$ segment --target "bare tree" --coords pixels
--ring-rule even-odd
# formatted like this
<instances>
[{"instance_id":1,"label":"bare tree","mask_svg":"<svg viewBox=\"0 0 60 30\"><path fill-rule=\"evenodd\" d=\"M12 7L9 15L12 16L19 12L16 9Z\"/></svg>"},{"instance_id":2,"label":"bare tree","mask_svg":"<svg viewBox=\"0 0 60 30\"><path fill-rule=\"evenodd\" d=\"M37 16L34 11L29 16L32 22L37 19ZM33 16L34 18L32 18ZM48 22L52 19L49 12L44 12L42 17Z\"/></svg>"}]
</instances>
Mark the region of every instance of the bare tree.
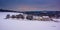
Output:
<instances>
[{"instance_id":1,"label":"bare tree","mask_svg":"<svg viewBox=\"0 0 60 30\"><path fill-rule=\"evenodd\" d=\"M10 18L10 14L7 14L6 18L4 19L9 19Z\"/></svg>"},{"instance_id":2,"label":"bare tree","mask_svg":"<svg viewBox=\"0 0 60 30\"><path fill-rule=\"evenodd\" d=\"M32 15L28 15L26 18L26 19L31 20L33 19L33 16Z\"/></svg>"},{"instance_id":3,"label":"bare tree","mask_svg":"<svg viewBox=\"0 0 60 30\"><path fill-rule=\"evenodd\" d=\"M24 19L24 16L20 14L15 16L17 17L15 18L20 19L18 18Z\"/></svg>"},{"instance_id":4,"label":"bare tree","mask_svg":"<svg viewBox=\"0 0 60 30\"><path fill-rule=\"evenodd\" d=\"M16 18L16 16L14 15L12 15L11 18Z\"/></svg>"}]
</instances>

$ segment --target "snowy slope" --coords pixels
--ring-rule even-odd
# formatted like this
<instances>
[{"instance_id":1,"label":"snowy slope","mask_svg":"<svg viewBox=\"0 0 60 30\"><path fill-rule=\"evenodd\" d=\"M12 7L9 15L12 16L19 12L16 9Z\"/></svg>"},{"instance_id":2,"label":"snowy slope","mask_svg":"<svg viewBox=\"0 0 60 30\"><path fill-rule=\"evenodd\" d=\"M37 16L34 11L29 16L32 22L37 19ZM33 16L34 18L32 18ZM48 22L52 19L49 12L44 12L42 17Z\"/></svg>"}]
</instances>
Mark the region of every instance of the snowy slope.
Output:
<instances>
[{"instance_id":1,"label":"snowy slope","mask_svg":"<svg viewBox=\"0 0 60 30\"><path fill-rule=\"evenodd\" d=\"M28 21L25 19L4 19L7 14L20 14L18 13L5 12L0 12L0 30L60 30L60 22L56 22L46 21ZM25 20L27 21L24 21Z\"/></svg>"}]
</instances>

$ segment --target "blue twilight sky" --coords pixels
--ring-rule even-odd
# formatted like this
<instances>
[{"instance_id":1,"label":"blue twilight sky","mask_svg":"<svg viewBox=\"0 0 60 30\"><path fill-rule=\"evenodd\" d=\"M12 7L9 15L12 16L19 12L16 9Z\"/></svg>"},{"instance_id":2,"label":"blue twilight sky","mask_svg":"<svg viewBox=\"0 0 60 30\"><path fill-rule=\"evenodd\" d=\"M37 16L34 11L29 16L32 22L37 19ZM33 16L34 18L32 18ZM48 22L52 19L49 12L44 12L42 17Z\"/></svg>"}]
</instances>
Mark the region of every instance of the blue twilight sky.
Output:
<instances>
[{"instance_id":1,"label":"blue twilight sky","mask_svg":"<svg viewBox=\"0 0 60 30\"><path fill-rule=\"evenodd\" d=\"M0 0L0 8L3 8L3 9L12 9L13 10L21 11L21 8L37 8L35 10L39 10L40 11L40 10L58 10L59 11L60 10L60 0ZM26 10L22 10L22 11L26 11ZM28 12L29 10L27 10ZM40 8L38 9L38 8ZM33 9L34 10L34 9Z\"/></svg>"}]
</instances>

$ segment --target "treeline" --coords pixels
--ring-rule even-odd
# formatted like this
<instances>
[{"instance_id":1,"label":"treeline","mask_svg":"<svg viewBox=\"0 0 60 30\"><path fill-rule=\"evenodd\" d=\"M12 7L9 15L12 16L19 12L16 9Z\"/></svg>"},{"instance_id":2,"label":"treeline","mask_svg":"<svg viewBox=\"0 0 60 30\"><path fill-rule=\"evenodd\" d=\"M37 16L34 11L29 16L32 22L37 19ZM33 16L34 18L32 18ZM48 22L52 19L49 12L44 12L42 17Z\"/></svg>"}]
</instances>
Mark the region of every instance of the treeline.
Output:
<instances>
[{"instance_id":1,"label":"treeline","mask_svg":"<svg viewBox=\"0 0 60 30\"><path fill-rule=\"evenodd\" d=\"M15 12L22 13L20 11L8 10L0 9L0 12Z\"/></svg>"},{"instance_id":2,"label":"treeline","mask_svg":"<svg viewBox=\"0 0 60 30\"><path fill-rule=\"evenodd\" d=\"M47 16L51 15L54 16L55 15L59 15L60 13L60 11L25 11L21 12L23 11L18 11L8 10L0 9L0 12L15 12L27 14L34 15L39 15L37 16L44 15L49 15Z\"/></svg>"},{"instance_id":3,"label":"treeline","mask_svg":"<svg viewBox=\"0 0 60 30\"><path fill-rule=\"evenodd\" d=\"M52 16L60 14L60 11L26 11L25 14L37 15L39 16L42 15L54 15Z\"/></svg>"}]
</instances>

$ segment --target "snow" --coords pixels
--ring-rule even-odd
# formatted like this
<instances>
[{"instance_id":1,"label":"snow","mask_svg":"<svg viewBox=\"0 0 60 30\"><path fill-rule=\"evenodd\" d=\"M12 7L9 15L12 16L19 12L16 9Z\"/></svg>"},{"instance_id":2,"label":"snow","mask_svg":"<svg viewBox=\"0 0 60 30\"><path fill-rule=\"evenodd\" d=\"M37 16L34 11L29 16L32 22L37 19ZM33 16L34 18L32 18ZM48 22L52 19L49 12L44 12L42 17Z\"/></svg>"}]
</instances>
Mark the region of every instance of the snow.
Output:
<instances>
[{"instance_id":1,"label":"snow","mask_svg":"<svg viewBox=\"0 0 60 30\"><path fill-rule=\"evenodd\" d=\"M58 21L56 20L60 21L60 19L55 19L55 18L52 20L55 20Z\"/></svg>"},{"instance_id":2,"label":"snow","mask_svg":"<svg viewBox=\"0 0 60 30\"><path fill-rule=\"evenodd\" d=\"M6 12L0 12L0 30L60 30L60 22L47 21L30 21L26 19L4 19L7 14L12 14L10 15L15 14L20 14L18 13Z\"/></svg>"}]
</instances>

